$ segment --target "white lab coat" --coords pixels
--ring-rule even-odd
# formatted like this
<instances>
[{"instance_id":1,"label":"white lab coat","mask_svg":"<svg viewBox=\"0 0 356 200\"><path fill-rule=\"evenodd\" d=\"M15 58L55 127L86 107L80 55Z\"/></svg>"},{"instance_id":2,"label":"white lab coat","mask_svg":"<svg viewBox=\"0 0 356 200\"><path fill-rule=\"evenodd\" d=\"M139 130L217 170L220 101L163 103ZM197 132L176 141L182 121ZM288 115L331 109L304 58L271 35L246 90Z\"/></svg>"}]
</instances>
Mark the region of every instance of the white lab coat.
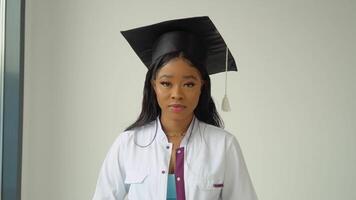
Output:
<instances>
[{"instance_id":1,"label":"white lab coat","mask_svg":"<svg viewBox=\"0 0 356 200\"><path fill-rule=\"evenodd\" d=\"M166 200L167 184L167 178L172 149L172 143L169 143L167 138L162 129L159 118L157 120L134 130L126 131L119 135L111 147L105 159L100 171L93 200L122 200L126 197L130 200ZM246 167L244 159L238 142L233 135L220 128L202 122L194 117L179 147L184 147L184 178L185 200L257 200L256 194ZM154 141L150 145L144 148L137 145L145 146L151 142Z\"/></svg>"}]
</instances>

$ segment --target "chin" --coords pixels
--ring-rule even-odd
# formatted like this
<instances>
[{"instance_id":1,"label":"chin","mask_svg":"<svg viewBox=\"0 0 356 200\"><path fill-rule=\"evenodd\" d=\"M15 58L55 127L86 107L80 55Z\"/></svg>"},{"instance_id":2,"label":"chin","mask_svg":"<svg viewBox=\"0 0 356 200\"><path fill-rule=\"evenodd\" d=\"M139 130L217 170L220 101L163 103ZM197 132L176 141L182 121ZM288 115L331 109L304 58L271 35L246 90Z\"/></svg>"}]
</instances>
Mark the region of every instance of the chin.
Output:
<instances>
[{"instance_id":1,"label":"chin","mask_svg":"<svg viewBox=\"0 0 356 200\"><path fill-rule=\"evenodd\" d=\"M179 113L171 112L169 112L165 115L169 118L173 120L183 120L191 117L193 113L187 113L183 112Z\"/></svg>"}]
</instances>

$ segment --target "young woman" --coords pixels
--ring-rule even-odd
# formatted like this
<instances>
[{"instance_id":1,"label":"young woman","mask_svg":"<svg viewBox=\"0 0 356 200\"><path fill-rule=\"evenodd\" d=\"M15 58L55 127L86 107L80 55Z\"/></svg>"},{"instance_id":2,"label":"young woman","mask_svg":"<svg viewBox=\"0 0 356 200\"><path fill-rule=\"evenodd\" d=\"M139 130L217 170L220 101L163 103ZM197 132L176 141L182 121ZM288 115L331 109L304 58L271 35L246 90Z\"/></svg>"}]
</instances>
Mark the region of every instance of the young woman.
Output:
<instances>
[{"instance_id":1,"label":"young woman","mask_svg":"<svg viewBox=\"0 0 356 200\"><path fill-rule=\"evenodd\" d=\"M118 137L108 152L100 172L93 200L121 200L127 198L131 200L231 200L258 200L248 173L239 144L234 136L222 129L222 121L218 114L210 92L210 79L208 75L222 70L214 70L209 62L209 49L213 43L203 39L209 37L216 41L216 37L211 37L217 34L219 42L223 41L208 17L197 17L170 21L128 31L122 33L149 69L146 75L141 113L137 120L122 133ZM142 48L142 36L149 37L145 44L149 49ZM213 34L201 35L201 31L213 31ZM215 60L220 56L214 52ZM150 52L148 62L146 52ZM132 41L141 40L139 44Z\"/></svg>"}]
</instances>

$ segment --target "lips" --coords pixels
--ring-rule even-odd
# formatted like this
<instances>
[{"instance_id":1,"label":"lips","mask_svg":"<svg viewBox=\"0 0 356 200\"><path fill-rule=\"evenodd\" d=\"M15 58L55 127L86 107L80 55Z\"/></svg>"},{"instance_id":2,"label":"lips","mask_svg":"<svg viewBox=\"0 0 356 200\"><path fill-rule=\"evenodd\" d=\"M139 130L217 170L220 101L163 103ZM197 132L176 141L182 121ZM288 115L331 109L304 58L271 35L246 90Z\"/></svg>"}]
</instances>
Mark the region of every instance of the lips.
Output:
<instances>
[{"instance_id":1,"label":"lips","mask_svg":"<svg viewBox=\"0 0 356 200\"><path fill-rule=\"evenodd\" d=\"M169 105L169 108L174 112L179 112L183 110L184 108L185 110L185 106L181 104L173 104Z\"/></svg>"}]
</instances>

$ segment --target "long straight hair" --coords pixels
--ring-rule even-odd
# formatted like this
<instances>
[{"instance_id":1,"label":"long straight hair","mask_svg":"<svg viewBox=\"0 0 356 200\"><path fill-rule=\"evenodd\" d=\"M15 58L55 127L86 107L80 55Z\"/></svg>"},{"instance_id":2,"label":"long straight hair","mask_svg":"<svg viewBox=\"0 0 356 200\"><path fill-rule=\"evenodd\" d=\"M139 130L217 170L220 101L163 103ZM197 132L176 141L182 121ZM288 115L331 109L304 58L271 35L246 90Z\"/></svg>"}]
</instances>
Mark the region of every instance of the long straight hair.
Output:
<instances>
[{"instance_id":1,"label":"long straight hair","mask_svg":"<svg viewBox=\"0 0 356 200\"><path fill-rule=\"evenodd\" d=\"M178 51L176 52L169 53L162 56L152 63L147 72L144 85L143 94L142 107L141 112L138 118L135 122L125 129L125 131L140 127L155 120L161 114L161 110L159 106L157 101L156 94L151 83L151 81L156 79L156 76L159 70L164 66L171 60L175 58L183 58L191 66L195 68L199 71L204 82L202 86L198 104L194 111L194 113L197 119L206 123L219 127L224 127L223 122L217 111L215 104L211 96L211 91L210 78L208 73L205 67L204 63L200 63L191 58L182 51Z\"/></svg>"}]
</instances>

